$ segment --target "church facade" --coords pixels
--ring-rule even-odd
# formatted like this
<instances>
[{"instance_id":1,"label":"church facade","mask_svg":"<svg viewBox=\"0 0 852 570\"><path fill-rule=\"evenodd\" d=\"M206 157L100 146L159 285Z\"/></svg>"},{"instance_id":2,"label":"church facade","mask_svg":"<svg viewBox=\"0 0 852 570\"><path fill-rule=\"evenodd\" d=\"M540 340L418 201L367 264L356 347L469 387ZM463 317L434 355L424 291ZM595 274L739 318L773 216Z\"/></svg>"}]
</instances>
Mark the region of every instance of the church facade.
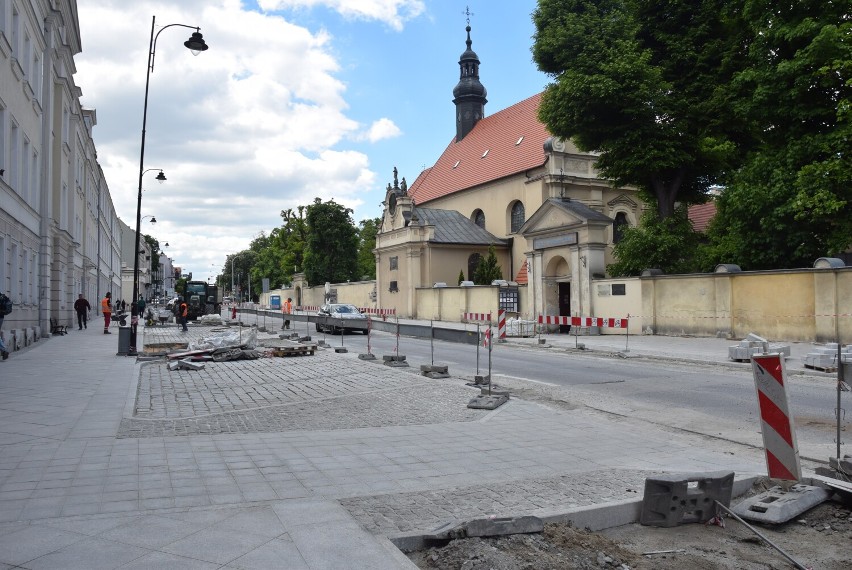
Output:
<instances>
[{"instance_id":1,"label":"church facade","mask_svg":"<svg viewBox=\"0 0 852 570\"><path fill-rule=\"evenodd\" d=\"M493 246L505 280L523 290L518 315L529 319L537 315L591 316L591 280L605 277L606 265L612 262L612 248L624 227L637 225L645 207L634 188L616 188L595 170L596 154L579 151L570 141L552 136L536 116L542 94L534 95L486 118L487 93L479 78L480 61L473 49L468 25L466 47L459 60L460 79L453 91L456 134L434 165L421 172L410 186L394 172L394 182L388 185L381 224L376 241L377 277L376 281L377 306L396 309L401 316L417 317L417 289L458 285L460 275L471 281L476 264Z\"/></svg>"}]
</instances>

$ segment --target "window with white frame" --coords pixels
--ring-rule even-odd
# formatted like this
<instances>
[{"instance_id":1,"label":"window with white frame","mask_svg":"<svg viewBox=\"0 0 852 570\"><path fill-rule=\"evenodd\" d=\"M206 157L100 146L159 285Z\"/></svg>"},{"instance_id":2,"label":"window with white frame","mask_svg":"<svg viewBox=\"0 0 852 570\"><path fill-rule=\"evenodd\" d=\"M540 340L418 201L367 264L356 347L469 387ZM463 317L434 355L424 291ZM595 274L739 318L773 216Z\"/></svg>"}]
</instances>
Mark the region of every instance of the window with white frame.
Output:
<instances>
[{"instance_id":1,"label":"window with white frame","mask_svg":"<svg viewBox=\"0 0 852 570\"><path fill-rule=\"evenodd\" d=\"M19 14L15 5L13 3L12 10L12 21L11 36L10 41L12 48L12 52L15 57L17 57L19 48L18 44L18 40L20 31L20 18Z\"/></svg>"},{"instance_id":2,"label":"window with white frame","mask_svg":"<svg viewBox=\"0 0 852 570\"><path fill-rule=\"evenodd\" d=\"M59 224L61 229L68 229L68 189L67 184L63 182L61 193L60 201Z\"/></svg>"},{"instance_id":3,"label":"window with white frame","mask_svg":"<svg viewBox=\"0 0 852 570\"><path fill-rule=\"evenodd\" d=\"M30 257L31 261L30 265L32 273L31 286L30 297L34 305L38 299L38 283L37 274L38 276L37 267L37 255L35 252L31 252Z\"/></svg>"},{"instance_id":4,"label":"window with white frame","mask_svg":"<svg viewBox=\"0 0 852 570\"><path fill-rule=\"evenodd\" d=\"M19 141L20 137L18 125L12 120L10 127L10 147L9 168L7 174L7 181L14 190L20 194L19 181L20 158L19 153Z\"/></svg>"},{"instance_id":5,"label":"window with white frame","mask_svg":"<svg viewBox=\"0 0 852 570\"><path fill-rule=\"evenodd\" d=\"M42 65L42 61L38 53L34 53L33 58L31 85L34 92L34 96L35 100L41 103L42 77L43 70Z\"/></svg>"},{"instance_id":6,"label":"window with white frame","mask_svg":"<svg viewBox=\"0 0 852 570\"><path fill-rule=\"evenodd\" d=\"M6 247L6 237L0 234L0 291L8 291L9 289L6 281L7 279Z\"/></svg>"},{"instance_id":7,"label":"window with white frame","mask_svg":"<svg viewBox=\"0 0 852 570\"><path fill-rule=\"evenodd\" d=\"M70 118L69 109L65 106L63 107L62 124L62 142L66 144L69 142L70 122Z\"/></svg>"},{"instance_id":8,"label":"window with white frame","mask_svg":"<svg viewBox=\"0 0 852 570\"><path fill-rule=\"evenodd\" d=\"M19 260L18 245L13 242L10 248L10 262L9 264L10 272L9 297L16 303L21 303L19 283L19 274L18 269L20 264Z\"/></svg>"},{"instance_id":9,"label":"window with white frame","mask_svg":"<svg viewBox=\"0 0 852 570\"><path fill-rule=\"evenodd\" d=\"M7 110L0 99L0 168L8 169L6 161L6 132Z\"/></svg>"},{"instance_id":10,"label":"window with white frame","mask_svg":"<svg viewBox=\"0 0 852 570\"><path fill-rule=\"evenodd\" d=\"M30 268L29 263L30 259L27 251L24 247L22 258L23 265L22 270L22 303L28 304L32 301L29 299L30 283Z\"/></svg>"},{"instance_id":11,"label":"window with white frame","mask_svg":"<svg viewBox=\"0 0 852 570\"><path fill-rule=\"evenodd\" d=\"M23 146L21 158L21 183L19 193L25 202L29 204L30 198L30 167L29 163L30 157L30 142L25 135L23 138Z\"/></svg>"},{"instance_id":12,"label":"window with white frame","mask_svg":"<svg viewBox=\"0 0 852 570\"><path fill-rule=\"evenodd\" d=\"M32 154L30 167L31 171L30 183L33 190L31 194L31 200L30 204L35 210L39 209L41 199L38 190L40 186L38 182L39 181L38 174L39 176L38 163L38 152L34 147Z\"/></svg>"}]
</instances>

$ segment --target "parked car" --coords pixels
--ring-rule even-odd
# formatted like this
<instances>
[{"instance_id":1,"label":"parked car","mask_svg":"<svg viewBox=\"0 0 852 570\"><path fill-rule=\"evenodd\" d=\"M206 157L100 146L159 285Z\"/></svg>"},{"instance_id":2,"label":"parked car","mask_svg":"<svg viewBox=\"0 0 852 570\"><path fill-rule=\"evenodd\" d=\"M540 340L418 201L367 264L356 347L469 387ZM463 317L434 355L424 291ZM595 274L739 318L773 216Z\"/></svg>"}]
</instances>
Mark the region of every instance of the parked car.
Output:
<instances>
[{"instance_id":1,"label":"parked car","mask_svg":"<svg viewBox=\"0 0 852 570\"><path fill-rule=\"evenodd\" d=\"M331 322L316 322L316 332L328 332L331 334L336 334L340 332L351 332L358 331L366 334L367 330L367 317L361 313L355 305L347 304L326 304L321 306L317 313L317 316L326 318ZM337 319L351 322L354 326L342 326L342 323L333 322L332 319Z\"/></svg>"}]
</instances>

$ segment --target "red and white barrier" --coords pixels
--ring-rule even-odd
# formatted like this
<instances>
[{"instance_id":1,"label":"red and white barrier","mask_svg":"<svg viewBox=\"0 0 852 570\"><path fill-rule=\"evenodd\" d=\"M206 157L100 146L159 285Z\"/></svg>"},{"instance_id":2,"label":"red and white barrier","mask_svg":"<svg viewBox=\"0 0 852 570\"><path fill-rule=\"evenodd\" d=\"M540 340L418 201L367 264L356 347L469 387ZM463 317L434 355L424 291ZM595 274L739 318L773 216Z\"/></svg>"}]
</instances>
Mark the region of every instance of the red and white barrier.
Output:
<instances>
[{"instance_id":1,"label":"red and white barrier","mask_svg":"<svg viewBox=\"0 0 852 570\"><path fill-rule=\"evenodd\" d=\"M503 308L498 311L498 340L505 341L507 335L506 322L506 312Z\"/></svg>"},{"instance_id":2,"label":"red and white barrier","mask_svg":"<svg viewBox=\"0 0 852 570\"><path fill-rule=\"evenodd\" d=\"M359 311L363 314L384 316L393 315L397 313L395 308L388 309L370 308L359 308Z\"/></svg>"},{"instance_id":3,"label":"red and white barrier","mask_svg":"<svg viewBox=\"0 0 852 570\"><path fill-rule=\"evenodd\" d=\"M321 308L318 306L297 306L293 309L297 311L310 312L315 312L319 310Z\"/></svg>"},{"instance_id":4,"label":"red and white barrier","mask_svg":"<svg viewBox=\"0 0 852 570\"><path fill-rule=\"evenodd\" d=\"M487 313L462 313L462 320L473 321L491 321L491 312Z\"/></svg>"},{"instance_id":5,"label":"red and white barrier","mask_svg":"<svg viewBox=\"0 0 852 570\"><path fill-rule=\"evenodd\" d=\"M549 315L539 315L538 320L538 324L567 325L576 326L616 328L628 328L628 318L608 318L586 317L553 316Z\"/></svg>"},{"instance_id":6,"label":"red and white barrier","mask_svg":"<svg viewBox=\"0 0 852 570\"><path fill-rule=\"evenodd\" d=\"M797 481L801 479L801 466L793 419L790 413L789 398L786 390L787 380L783 357L779 354L755 355L751 359L761 418L761 429L765 450L766 463L769 477L780 479Z\"/></svg>"}]
</instances>

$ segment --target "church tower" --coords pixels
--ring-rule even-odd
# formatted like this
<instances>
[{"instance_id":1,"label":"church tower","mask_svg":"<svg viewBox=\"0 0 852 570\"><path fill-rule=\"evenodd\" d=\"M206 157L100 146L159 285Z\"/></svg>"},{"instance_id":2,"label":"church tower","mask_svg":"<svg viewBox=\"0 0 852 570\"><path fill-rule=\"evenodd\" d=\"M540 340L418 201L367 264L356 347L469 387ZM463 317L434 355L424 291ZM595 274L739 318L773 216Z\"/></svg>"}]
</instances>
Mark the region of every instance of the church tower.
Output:
<instances>
[{"instance_id":1,"label":"church tower","mask_svg":"<svg viewBox=\"0 0 852 570\"><path fill-rule=\"evenodd\" d=\"M454 97L453 102L456 108L456 142L461 141L473 128L476 123L484 117L484 107L487 102L486 96L487 92L484 86L479 82L479 68L480 62L476 53L471 49L472 43L470 36L471 28L468 21L466 28L467 36L466 44L467 48L462 54L459 61L460 71L460 80L453 90Z\"/></svg>"}]
</instances>

